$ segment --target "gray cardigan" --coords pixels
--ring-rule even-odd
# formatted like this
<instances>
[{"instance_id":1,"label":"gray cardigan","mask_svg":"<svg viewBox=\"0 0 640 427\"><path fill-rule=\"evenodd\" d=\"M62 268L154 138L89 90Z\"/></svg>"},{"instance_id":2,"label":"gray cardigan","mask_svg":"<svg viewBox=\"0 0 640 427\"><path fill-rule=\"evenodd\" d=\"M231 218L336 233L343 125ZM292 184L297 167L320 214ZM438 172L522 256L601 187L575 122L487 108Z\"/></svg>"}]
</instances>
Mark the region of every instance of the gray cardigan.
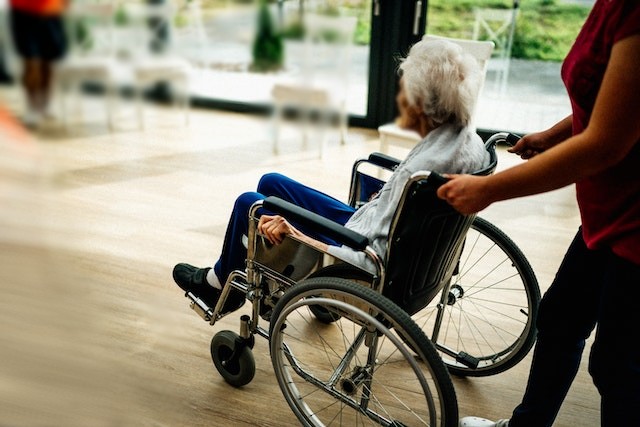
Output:
<instances>
[{"instance_id":1,"label":"gray cardigan","mask_svg":"<svg viewBox=\"0 0 640 427\"><path fill-rule=\"evenodd\" d=\"M489 165L489 156L480 137L470 128L444 124L432 131L410 151L391 176L376 197L358 209L344 226L368 238L371 246L382 260L385 255L389 230L396 208L399 203L404 187L411 175L418 171L434 171L440 173L471 173ZM363 252L358 252L344 246L330 246L328 252L332 255L375 274L375 265Z\"/></svg>"}]
</instances>

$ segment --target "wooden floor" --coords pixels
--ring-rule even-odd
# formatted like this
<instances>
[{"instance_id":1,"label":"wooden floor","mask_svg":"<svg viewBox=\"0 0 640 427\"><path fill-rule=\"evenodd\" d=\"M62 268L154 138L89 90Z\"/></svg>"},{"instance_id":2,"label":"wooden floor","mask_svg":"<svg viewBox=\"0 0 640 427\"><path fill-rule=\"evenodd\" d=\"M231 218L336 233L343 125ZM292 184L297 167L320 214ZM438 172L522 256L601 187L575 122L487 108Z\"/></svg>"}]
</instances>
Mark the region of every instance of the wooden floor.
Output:
<instances>
[{"instance_id":1,"label":"wooden floor","mask_svg":"<svg viewBox=\"0 0 640 427\"><path fill-rule=\"evenodd\" d=\"M264 172L279 171L345 200L351 163L378 148L376 131L352 128L347 145L340 146L332 133L325 159L319 159L313 145L303 149L297 127L286 129L281 156L271 155L268 121L264 118L216 111L192 111L190 126L183 126L180 115L167 108L149 107L146 132L138 130L133 109L120 108L116 130L107 129L100 100L89 99L71 119L67 129L51 124L28 142L0 141L0 424L10 426L293 426L297 422L282 397L272 373L266 341L258 337L254 352L258 369L254 381L240 390L226 385L213 366L208 352L212 334L223 329L238 330L238 316L228 316L212 328L192 311L170 276L173 264L184 261L208 266L217 256L232 203L239 193L252 190ZM482 214L510 235L528 256L544 291L547 287L579 222L571 189L564 189L549 194L496 204ZM494 418L507 417L523 393L530 357L510 371L490 378L454 379L461 415L481 415ZM558 418L556 426L599 426L599 398L587 372L586 357ZM1 88L0 103L17 112L21 110L21 99L13 88ZM520 161L501 151L500 168Z\"/></svg>"}]
</instances>

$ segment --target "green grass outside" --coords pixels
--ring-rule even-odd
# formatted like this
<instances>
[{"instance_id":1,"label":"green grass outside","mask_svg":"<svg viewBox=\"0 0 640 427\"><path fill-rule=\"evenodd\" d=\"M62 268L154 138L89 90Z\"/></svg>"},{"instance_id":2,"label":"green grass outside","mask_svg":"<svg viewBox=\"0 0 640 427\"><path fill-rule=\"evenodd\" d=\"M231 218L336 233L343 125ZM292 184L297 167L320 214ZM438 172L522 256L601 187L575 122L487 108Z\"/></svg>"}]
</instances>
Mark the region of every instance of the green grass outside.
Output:
<instances>
[{"instance_id":1,"label":"green grass outside","mask_svg":"<svg viewBox=\"0 0 640 427\"><path fill-rule=\"evenodd\" d=\"M551 61L562 61L573 43L592 7L565 3L558 0L521 0L512 49L512 58ZM473 34L474 20L474 9L479 8L511 8L513 2L509 0L428 0L427 33L450 37L471 38ZM356 44L369 44L370 20L365 6L366 0L359 2L351 0L350 7L343 8L359 17L355 40Z\"/></svg>"},{"instance_id":2,"label":"green grass outside","mask_svg":"<svg viewBox=\"0 0 640 427\"><path fill-rule=\"evenodd\" d=\"M566 55L590 11L591 7L566 3L559 0L521 0L512 50L512 58L551 61L562 61ZM451 37L472 38L475 8L511 8L513 0L428 0L427 33ZM327 9L337 13L345 13L358 16L358 24L354 40L357 44L368 45L370 38L370 6L373 0L326 0ZM202 0L203 9L220 7L230 2L237 5L244 4L252 4L256 0ZM302 29L293 27L283 29L283 36L291 38L300 38ZM268 0L273 4L277 0Z\"/></svg>"},{"instance_id":3,"label":"green grass outside","mask_svg":"<svg viewBox=\"0 0 640 427\"><path fill-rule=\"evenodd\" d=\"M582 26L591 8L578 5L562 3L555 0L521 0L520 5L520 11L517 20L511 57L531 60L562 61L566 55ZM430 0L428 4L428 16L427 33L451 37L468 38L472 36L474 21L474 7L511 8L512 1L491 0Z\"/></svg>"}]
</instances>

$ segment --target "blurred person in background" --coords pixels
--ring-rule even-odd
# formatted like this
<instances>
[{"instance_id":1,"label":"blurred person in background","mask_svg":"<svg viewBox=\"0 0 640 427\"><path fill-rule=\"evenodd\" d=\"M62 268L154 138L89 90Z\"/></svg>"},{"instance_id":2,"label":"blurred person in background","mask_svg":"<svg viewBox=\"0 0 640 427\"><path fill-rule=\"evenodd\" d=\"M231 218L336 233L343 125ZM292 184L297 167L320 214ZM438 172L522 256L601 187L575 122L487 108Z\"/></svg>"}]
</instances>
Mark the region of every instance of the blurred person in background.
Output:
<instances>
[{"instance_id":1,"label":"blurred person in background","mask_svg":"<svg viewBox=\"0 0 640 427\"><path fill-rule=\"evenodd\" d=\"M52 119L49 109L55 62L63 58L67 50L67 43L63 20L63 15L67 8L69 0L10 0L10 25L15 49L22 60L22 70L20 81L25 90L26 102L26 110L23 118L24 124L31 128L37 127L43 119Z\"/></svg>"}]
</instances>

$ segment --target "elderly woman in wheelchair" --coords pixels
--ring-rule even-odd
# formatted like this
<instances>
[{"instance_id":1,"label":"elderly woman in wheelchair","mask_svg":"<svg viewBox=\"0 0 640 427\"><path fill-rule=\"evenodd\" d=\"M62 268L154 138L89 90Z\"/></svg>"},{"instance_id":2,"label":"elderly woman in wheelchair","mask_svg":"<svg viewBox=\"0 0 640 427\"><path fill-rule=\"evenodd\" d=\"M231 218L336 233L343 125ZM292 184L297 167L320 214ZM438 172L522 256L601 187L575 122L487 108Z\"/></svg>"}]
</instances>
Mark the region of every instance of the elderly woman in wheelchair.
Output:
<instances>
[{"instance_id":1,"label":"elderly woman in wheelchair","mask_svg":"<svg viewBox=\"0 0 640 427\"><path fill-rule=\"evenodd\" d=\"M184 263L174 266L173 278L191 302L191 307L211 324L251 300L253 314L240 317L240 335L227 330L217 333L210 344L214 365L227 382L237 387L251 382L256 369L251 351L256 334L269 339L270 353L276 377L287 402L302 425L357 425L369 423L392 426L419 425L457 426L457 402L448 371L431 343L410 316L426 306L451 276L472 219L460 215L434 194L442 179L437 173L490 173L496 165L494 149L485 145L470 124L481 76L477 62L453 43L438 40L417 42L400 65L399 125L422 134L422 138L401 163L377 153L365 161L393 172L386 182L358 172L358 162L354 167L349 204L279 174L267 174L261 178L256 192L243 193L235 202L220 257L213 268L200 268ZM269 321L268 330L258 326L259 318Z\"/></svg>"},{"instance_id":2,"label":"elderly woman in wheelchair","mask_svg":"<svg viewBox=\"0 0 640 427\"><path fill-rule=\"evenodd\" d=\"M227 230L220 258L212 268L199 268L182 263L175 266L173 276L177 284L184 290L195 294L210 306L214 306L230 273L245 266L246 254L243 238L248 232L248 211L253 202L269 196L275 196L323 216L367 237L378 256L384 256L391 220L409 177L416 171L427 170L442 173L471 173L488 165L489 157L482 141L469 125L481 77L478 63L454 44L443 41L422 41L413 46L408 56L400 65L401 74L400 87L397 99L400 114L398 121L401 126L418 132L423 138L412 150L375 197L358 210L325 194L278 174L268 174L262 177L255 192L242 194L236 201ZM290 234L314 243L318 247L344 260L374 272L373 264L364 253L338 246L336 242L303 227L297 228L281 216L262 214L258 228L272 244L280 243L284 235ZM237 309L245 299L232 296L227 303L226 310Z\"/></svg>"}]
</instances>

